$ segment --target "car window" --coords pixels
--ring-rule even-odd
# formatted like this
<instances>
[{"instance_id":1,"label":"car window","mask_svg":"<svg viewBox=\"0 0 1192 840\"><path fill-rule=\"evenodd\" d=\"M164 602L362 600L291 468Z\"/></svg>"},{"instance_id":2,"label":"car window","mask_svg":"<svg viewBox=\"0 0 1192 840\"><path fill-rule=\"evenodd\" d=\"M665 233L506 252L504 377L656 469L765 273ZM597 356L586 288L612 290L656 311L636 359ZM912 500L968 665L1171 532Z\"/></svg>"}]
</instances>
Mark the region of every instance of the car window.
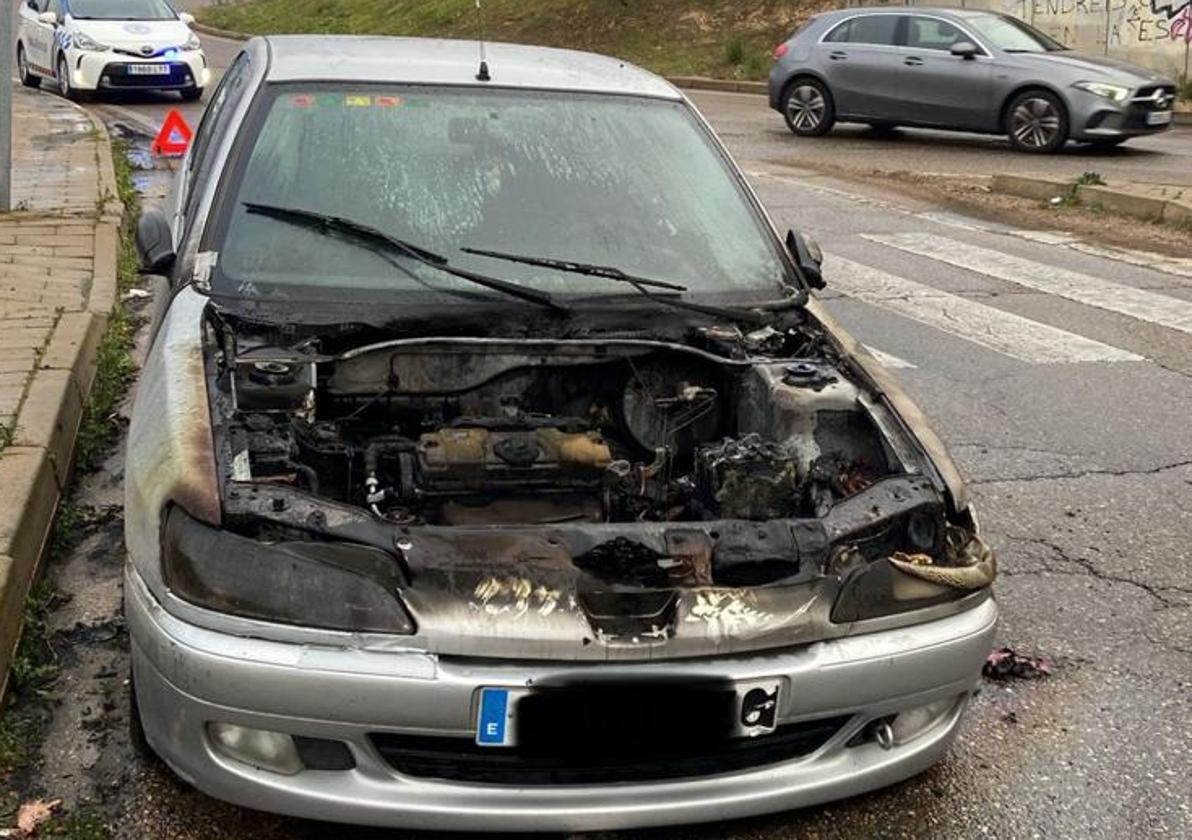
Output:
<instances>
[{"instance_id":1,"label":"car window","mask_svg":"<svg viewBox=\"0 0 1192 840\"><path fill-rule=\"evenodd\" d=\"M603 279L496 261L464 250L481 249L585 263L614 264L625 272L684 285L692 294L774 294L786 273L771 233L716 144L685 103L641 97L467 88L406 88L364 84L357 86L314 85L273 87L257 107L260 129L246 128L238 168L225 174L217 219L203 248L221 254L212 285L221 294L297 301L394 300L393 295L475 292L475 286L406 260L398 268L370 248L247 210L246 203L294 208L359 221L449 258L451 265L564 295L597 296L626 293L625 287Z\"/></svg>"},{"instance_id":2,"label":"car window","mask_svg":"<svg viewBox=\"0 0 1192 840\"><path fill-rule=\"evenodd\" d=\"M824 39L829 42L883 45L895 45L898 19L896 15L867 15L850 19L836 28Z\"/></svg>"},{"instance_id":3,"label":"car window","mask_svg":"<svg viewBox=\"0 0 1192 840\"><path fill-rule=\"evenodd\" d=\"M911 16L909 20L909 25L907 33L907 46L914 48L947 51L956 43L971 40L963 31L949 22L934 18Z\"/></svg>"},{"instance_id":4,"label":"car window","mask_svg":"<svg viewBox=\"0 0 1192 840\"><path fill-rule=\"evenodd\" d=\"M991 46L1008 53L1046 52L1063 51L1070 49L1044 33L1013 17L989 14L971 16L967 21Z\"/></svg>"},{"instance_id":5,"label":"car window","mask_svg":"<svg viewBox=\"0 0 1192 840\"><path fill-rule=\"evenodd\" d=\"M218 137L222 136L222 128L226 123L225 116L233 111L243 96L247 85L250 63L248 53L241 53L229 68L213 95L200 123L188 163L189 176L184 204L184 213L188 218L193 210L194 197L200 194L210 175L211 161Z\"/></svg>"}]
</instances>

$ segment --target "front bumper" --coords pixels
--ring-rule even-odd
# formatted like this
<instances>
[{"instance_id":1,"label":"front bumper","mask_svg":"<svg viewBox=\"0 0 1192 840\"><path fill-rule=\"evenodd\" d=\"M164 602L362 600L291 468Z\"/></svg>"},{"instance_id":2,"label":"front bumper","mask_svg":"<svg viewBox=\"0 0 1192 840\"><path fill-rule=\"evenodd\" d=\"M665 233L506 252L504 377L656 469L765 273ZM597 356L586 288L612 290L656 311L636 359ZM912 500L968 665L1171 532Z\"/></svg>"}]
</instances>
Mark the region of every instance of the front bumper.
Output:
<instances>
[{"instance_id":1,"label":"front bumper","mask_svg":"<svg viewBox=\"0 0 1192 840\"><path fill-rule=\"evenodd\" d=\"M1158 133L1170 129L1173 123L1172 104L1161 107L1149 98L1140 96L1121 103L1115 103L1108 99L1079 90L1073 95L1071 129L1071 139L1078 141L1089 141L1141 136ZM1174 96L1174 87L1171 92Z\"/></svg>"},{"instance_id":2,"label":"front bumper","mask_svg":"<svg viewBox=\"0 0 1192 840\"><path fill-rule=\"evenodd\" d=\"M178 52L174 55L146 58L108 51L77 53L71 62L72 84L78 90L184 90L205 88L210 80L210 73L203 50ZM169 65L169 75L137 75L128 71L133 65Z\"/></svg>"},{"instance_id":3,"label":"front bumper","mask_svg":"<svg viewBox=\"0 0 1192 840\"><path fill-rule=\"evenodd\" d=\"M949 745L992 643L997 610L992 598L962 613L920 625L748 656L629 665L467 660L400 651L333 649L229 636L188 624L165 612L130 566L125 578L125 608L131 638L134 680L148 742L181 777L212 796L249 807L313 819L385 826L453 830L587 831L719 820L804 806L861 793L915 775L936 761ZM479 687L527 685L564 676L573 678L591 668L628 682L637 677L726 677L734 681L781 677L788 687L779 711L780 725L845 716L848 720L811 752L789 760L687 778L596 784L519 784L483 783L400 773L376 746L387 735L454 737L472 743ZM206 734L209 721L345 742L356 760L352 770L303 770L288 777L246 765L217 751ZM885 750L872 740L848 745L872 720L949 698L944 710L913 739Z\"/></svg>"}]
</instances>

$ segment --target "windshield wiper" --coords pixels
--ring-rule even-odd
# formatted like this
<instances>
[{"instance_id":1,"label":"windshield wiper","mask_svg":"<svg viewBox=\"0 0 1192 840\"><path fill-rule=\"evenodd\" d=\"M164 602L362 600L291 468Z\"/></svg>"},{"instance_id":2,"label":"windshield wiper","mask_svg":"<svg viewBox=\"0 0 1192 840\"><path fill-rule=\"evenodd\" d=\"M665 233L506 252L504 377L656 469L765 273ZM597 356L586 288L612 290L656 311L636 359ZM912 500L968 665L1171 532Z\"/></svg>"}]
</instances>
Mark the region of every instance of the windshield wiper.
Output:
<instances>
[{"instance_id":1,"label":"windshield wiper","mask_svg":"<svg viewBox=\"0 0 1192 840\"><path fill-rule=\"evenodd\" d=\"M632 275L612 266L599 265L542 257L518 255L487 250L463 247L461 252L501 260L555 269L563 272L598 277L628 284L642 295L661 304L704 314L741 320L761 325L768 324L771 319L757 312L695 303L679 299L677 294L662 295L651 292L649 288L659 288L678 293L687 291L687 287L679 284Z\"/></svg>"},{"instance_id":2,"label":"windshield wiper","mask_svg":"<svg viewBox=\"0 0 1192 840\"><path fill-rule=\"evenodd\" d=\"M249 213L262 215L288 223L330 234L340 235L345 239L365 246L387 258L387 252L396 252L423 264L464 280L517 298L562 312L569 311L567 307L555 300L548 294L513 282L491 277L451 266L446 257L407 242L366 224L337 216L300 208L294 208L246 201L241 203Z\"/></svg>"}]
</instances>

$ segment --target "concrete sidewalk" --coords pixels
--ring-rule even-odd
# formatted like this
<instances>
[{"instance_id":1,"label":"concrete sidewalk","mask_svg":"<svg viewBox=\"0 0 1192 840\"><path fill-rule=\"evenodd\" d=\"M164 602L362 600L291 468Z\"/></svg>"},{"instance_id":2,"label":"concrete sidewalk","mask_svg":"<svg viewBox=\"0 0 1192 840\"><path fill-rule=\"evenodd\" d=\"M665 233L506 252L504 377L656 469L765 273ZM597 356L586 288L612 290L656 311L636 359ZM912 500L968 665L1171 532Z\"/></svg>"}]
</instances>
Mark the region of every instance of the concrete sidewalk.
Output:
<instances>
[{"instance_id":1,"label":"concrete sidewalk","mask_svg":"<svg viewBox=\"0 0 1192 840\"><path fill-rule=\"evenodd\" d=\"M0 685L6 677L9 660L17 639L26 591L42 554L58 502L68 482L76 433L95 373L95 354L115 301L118 236L122 215L107 133L84 110L53 95L15 87L13 101L13 213L0 214L0 648Z\"/></svg>"}]
</instances>

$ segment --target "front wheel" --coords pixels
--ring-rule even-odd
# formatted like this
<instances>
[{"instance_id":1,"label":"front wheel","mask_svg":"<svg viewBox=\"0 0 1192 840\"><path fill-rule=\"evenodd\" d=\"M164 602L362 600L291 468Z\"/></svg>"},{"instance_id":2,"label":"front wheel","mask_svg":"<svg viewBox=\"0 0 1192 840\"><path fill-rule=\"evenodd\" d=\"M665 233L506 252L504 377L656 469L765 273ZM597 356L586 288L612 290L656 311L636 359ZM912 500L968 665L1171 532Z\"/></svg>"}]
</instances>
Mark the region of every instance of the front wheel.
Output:
<instances>
[{"instance_id":1,"label":"front wheel","mask_svg":"<svg viewBox=\"0 0 1192 840\"><path fill-rule=\"evenodd\" d=\"M27 87L36 88L40 86L40 78L37 74L33 73L29 66L24 47L21 43L17 45L17 66L18 76L22 84Z\"/></svg>"},{"instance_id":2,"label":"front wheel","mask_svg":"<svg viewBox=\"0 0 1192 840\"><path fill-rule=\"evenodd\" d=\"M1024 92L1015 97L1007 110L1007 136L1011 145L1019 151L1043 154L1053 153L1059 150L1067 140L1069 128L1066 109L1058 97L1047 91L1036 90Z\"/></svg>"},{"instance_id":3,"label":"front wheel","mask_svg":"<svg viewBox=\"0 0 1192 840\"><path fill-rule=\"evenodd\" d=\"M80 99L80 94L71 84L68 65L65 56L60 55L57 62L57 88L60 95L65 98L73 101Z\"/></svg>"},{"instance_id":4,"label":"front wheel","mask_svg":"<svg viewBox=\"0 0 1192 840\"><path fill-rule=\"evenodd\" d=\"M799 136L821 136L831 129L835 121L834 106L831 95L826 86L814 79L798 79L789 85L783 105L783 113L787 124L791 131Z\"/></svg>"}]
</instances>

